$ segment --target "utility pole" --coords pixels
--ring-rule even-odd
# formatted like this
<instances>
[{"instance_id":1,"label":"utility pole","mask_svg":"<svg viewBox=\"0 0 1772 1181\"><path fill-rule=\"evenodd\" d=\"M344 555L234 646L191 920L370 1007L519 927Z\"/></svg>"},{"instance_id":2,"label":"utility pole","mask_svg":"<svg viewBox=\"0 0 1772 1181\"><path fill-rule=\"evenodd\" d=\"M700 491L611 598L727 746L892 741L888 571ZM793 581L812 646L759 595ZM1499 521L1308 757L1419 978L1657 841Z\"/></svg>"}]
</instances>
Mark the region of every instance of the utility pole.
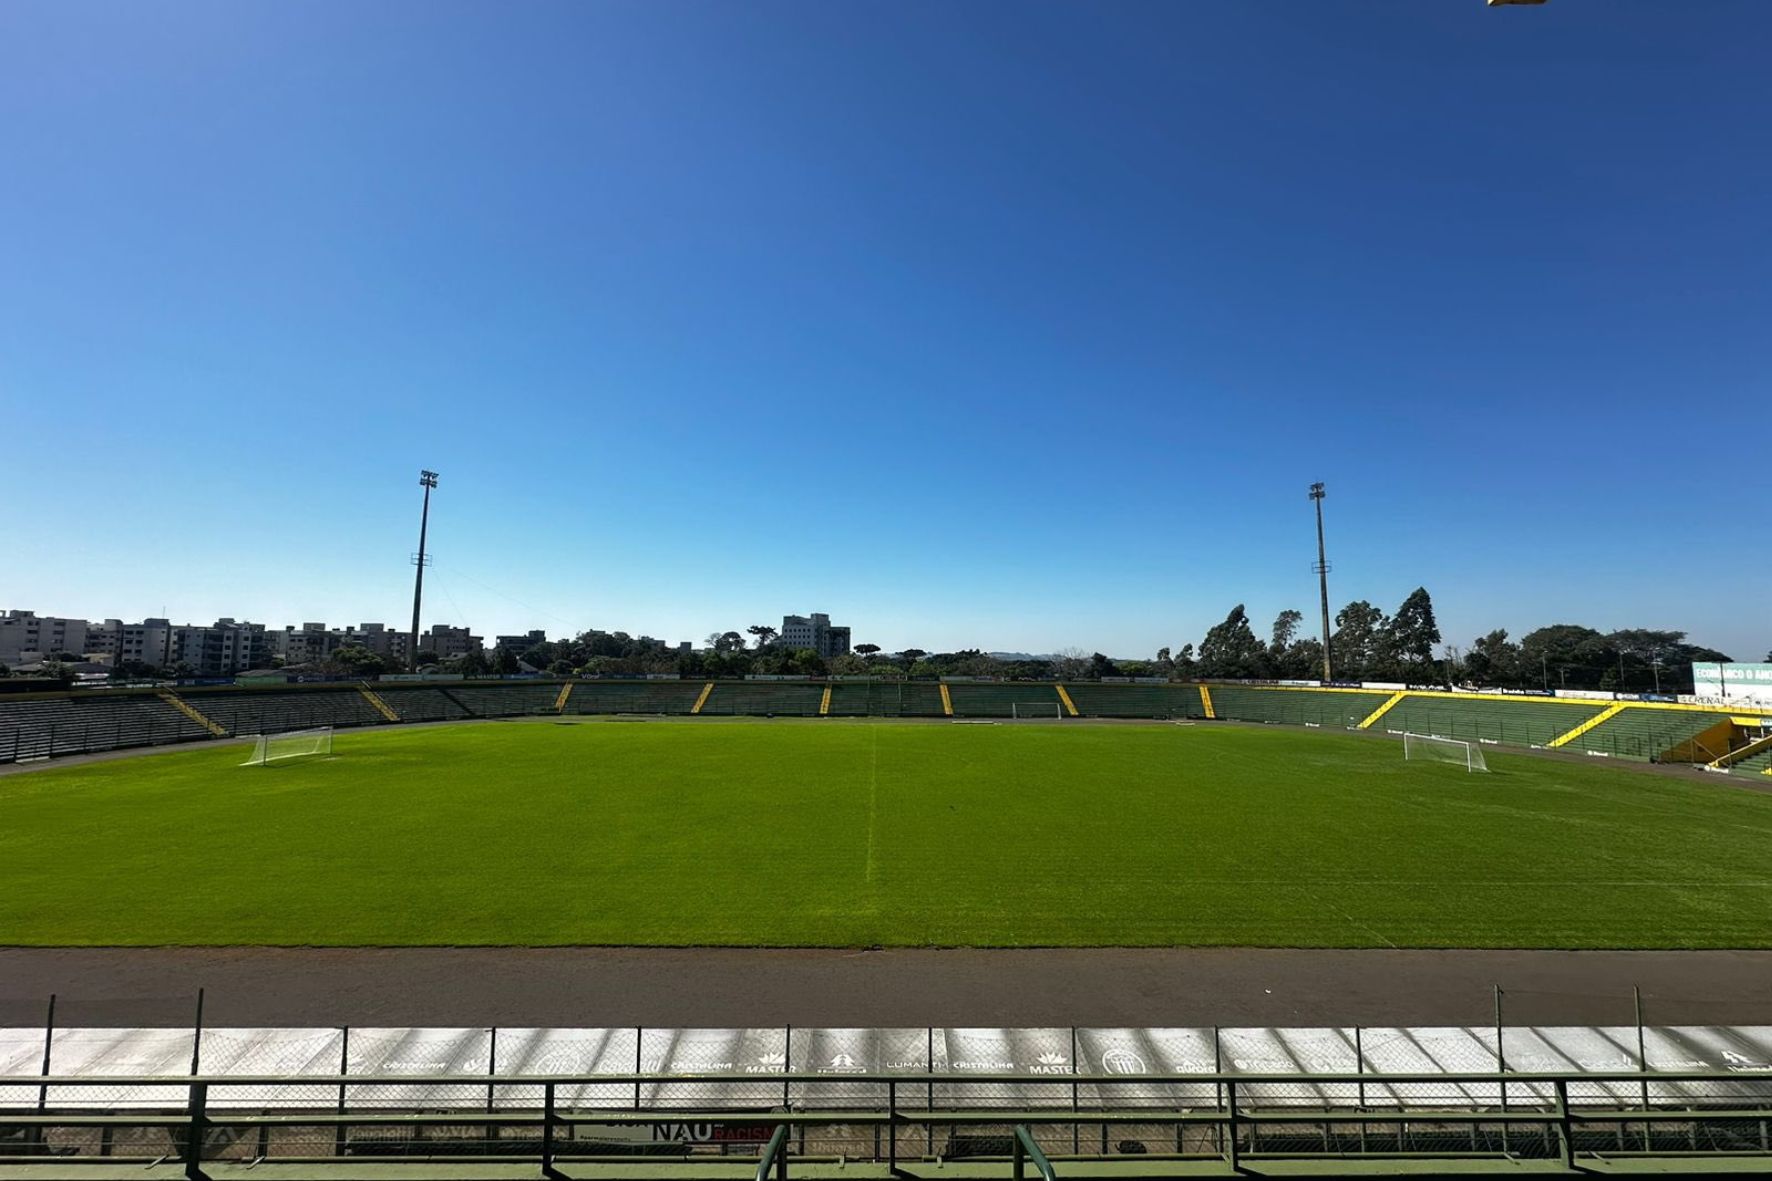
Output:
<instances>
[{"instance_id":1,"label":"utility pole","mask_svg":"<svg viewBox=\"0 0 1772 1181\"><path fill-rule=\"evenodd\" d=\"M1315 482L1310 487L1310 498L1315 504L1318 550L1318 558L1313 568L1319 576L1322 637L1322 675L1325 683L1333 679L1331 658L1329 602L1327 588L1327 575L1331 566L1326 562L1322 502L1326 495L1324 482Z\"/></svg>"},{"instance_id":2,"label":"utility pole","mask_svg":"<svg viewBox=\"0 0 1772 1181\"><path fill-rule=\"evenodd\" d=\"M437 486L438 473L428 470L421 470L420 484L424 489L419 550L412 560L416 568L413 610L410 639L409 662L413 672L418 671L419 636L423 573L428 561L426 553L426 536L428 528L428 507L431 490Z\"/></svg>"}]
</instances>

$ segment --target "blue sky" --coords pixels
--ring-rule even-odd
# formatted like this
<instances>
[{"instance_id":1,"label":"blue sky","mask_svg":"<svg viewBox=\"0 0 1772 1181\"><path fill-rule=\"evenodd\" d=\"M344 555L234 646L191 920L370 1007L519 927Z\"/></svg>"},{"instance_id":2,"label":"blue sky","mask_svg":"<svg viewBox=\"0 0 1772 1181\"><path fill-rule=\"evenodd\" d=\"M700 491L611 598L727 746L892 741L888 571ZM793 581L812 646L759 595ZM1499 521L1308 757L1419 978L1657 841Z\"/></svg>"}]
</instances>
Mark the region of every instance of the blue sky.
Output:
<instances>
[{"instance_id":1,"label":"blue sky","mask_svg":"<svg viewBox=\"0 0 1772 1181\"><path fill-rule=\"evenodd\" d=\"M1486 9L1480 0L1111 4L425 3L0 5L0 422L5 424L0 605L60 614L406 622L421 466L438 469L426 618L484 630L618 628L674 640L819 609L887 648L1099 649L1129 657L1195 640L1239 600L1258 619L1315 603L1309 482L1327 481L1333 598L1394 606L1418 583L1432 590L1448 640L1554 622L1676 627L1747 660L1772 647L1770 377L1772 8L1761 0L1554 0L1539 8Z\"/></svg>"}]
</instances>

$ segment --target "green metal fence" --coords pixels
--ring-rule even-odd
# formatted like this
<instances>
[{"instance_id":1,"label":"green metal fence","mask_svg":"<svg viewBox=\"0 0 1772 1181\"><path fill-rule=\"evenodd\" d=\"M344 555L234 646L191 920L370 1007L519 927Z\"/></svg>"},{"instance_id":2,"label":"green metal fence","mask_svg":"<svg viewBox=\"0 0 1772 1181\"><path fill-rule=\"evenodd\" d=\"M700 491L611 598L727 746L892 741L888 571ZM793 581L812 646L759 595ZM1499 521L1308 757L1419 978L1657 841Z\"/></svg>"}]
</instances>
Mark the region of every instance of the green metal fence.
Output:
<instances>
[{"instance_id":1,"label":"green metal fence","mask_svg":"<svg viewBox=\"0 0 1772 1181\"><path fill-rule=\"evenodd\" d=\"M0 1093L33 1097L0 1110L0 1175L46 1177L77 1166L82 1176L181 1171L190 1178L299 1164L303 1176L363 1177L375 1169L469 1161L501 1165L501 1176L585 1174L675 1177L823 1173L832 1165L862 1175L968 1175L961 1166L988 1165L1020 1176L1028 1160L1043 1176L1156 1175L1185 1168L1299 1173L1481 1171L1772 1171L1772 1075L1711 1070L1690 1072L975 1075L928 1078L891 1073L541 1075L57 1076L0 1077ZM656 1135L661 1127L694 1129L680 1138Z\"/></svg>"}]
</instances>

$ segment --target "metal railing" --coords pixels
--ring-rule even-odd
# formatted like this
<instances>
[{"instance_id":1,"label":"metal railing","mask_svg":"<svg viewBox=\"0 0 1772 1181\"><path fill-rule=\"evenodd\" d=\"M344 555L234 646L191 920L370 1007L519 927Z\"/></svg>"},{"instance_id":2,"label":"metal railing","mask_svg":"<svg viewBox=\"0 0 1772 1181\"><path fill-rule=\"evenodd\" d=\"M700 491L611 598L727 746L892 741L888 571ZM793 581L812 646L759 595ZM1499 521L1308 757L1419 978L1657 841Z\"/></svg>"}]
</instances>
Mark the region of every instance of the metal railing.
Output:
<instances>
[{"instance_id":1,"label":"metal railing","mask_svg":"<svg viewBox=\"0 0 1772 1181\"><path fill-rule=\"evenodd\" d=\"M1585 1162L1725 1160L1772 1165L1772 1073L1707 1070L1678 1072L963 1075L877 1073L501 1075L0 1076L0 1170L26 1174L44 1164L178 1165L194 1180L210 1165L354 1163L461 1158L533 1163L543 1176L556 1176L559 1162L644 1164L706 1165L711 1176L741 1148L758 1181L787 1177L790 1161L840 1160L900 1170L901 1161L1003 1161L1020 1178L1028 1159L1046 1181L1054 1181L1057 1162L1084 1176L1106 1159L1217 1160L1234 1169L1258 1158L1333 1165L1348 1160L1459 1161L1461 1170L1535 1159L1541 1168L1575 1171Z\"/></svg>"}]
</instances>

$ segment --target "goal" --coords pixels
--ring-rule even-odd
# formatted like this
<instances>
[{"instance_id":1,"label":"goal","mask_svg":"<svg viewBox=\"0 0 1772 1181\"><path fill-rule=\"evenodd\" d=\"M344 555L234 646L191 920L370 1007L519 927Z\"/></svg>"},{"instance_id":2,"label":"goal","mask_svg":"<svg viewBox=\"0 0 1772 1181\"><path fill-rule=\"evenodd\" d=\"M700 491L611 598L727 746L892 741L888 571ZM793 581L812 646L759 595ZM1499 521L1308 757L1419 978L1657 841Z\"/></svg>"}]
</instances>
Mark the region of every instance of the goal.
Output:
<instances>
[{"instance_id":1,"label":"goal","mask_svg":"<svg viewBox=\"0 0 1772 1181\"><path fill-rule=\"evenodd\" d=\"M1448 762L1463 766L1470 772L1488 772L1482 751L1476 744L1460 740L1405 733L1403 737L1406 760L1422 760Z\"/></svg>"},{"instance_id":2,"label":"goal","mask_svg":"<svg viewBox=\"0 0 1772 1181\"><path fill-rule=\"evenodd\" d=\"M316 755L328 755L332 753L333 727L318 728L258 736L251 756L242 766L264 765L277 760Z\"/></svg>"},{"instance_id":3,"label":"goal","mask_svg":"<svg viewBox=\"0 0 1772 1181\"><path fill-rule=\"evenodd\" d=\"M1012 703L1012 717L1018 720L1041 719L1058 719L1062 716L1060 703L1055 702Z\"/></svg>"}]
</instances>

